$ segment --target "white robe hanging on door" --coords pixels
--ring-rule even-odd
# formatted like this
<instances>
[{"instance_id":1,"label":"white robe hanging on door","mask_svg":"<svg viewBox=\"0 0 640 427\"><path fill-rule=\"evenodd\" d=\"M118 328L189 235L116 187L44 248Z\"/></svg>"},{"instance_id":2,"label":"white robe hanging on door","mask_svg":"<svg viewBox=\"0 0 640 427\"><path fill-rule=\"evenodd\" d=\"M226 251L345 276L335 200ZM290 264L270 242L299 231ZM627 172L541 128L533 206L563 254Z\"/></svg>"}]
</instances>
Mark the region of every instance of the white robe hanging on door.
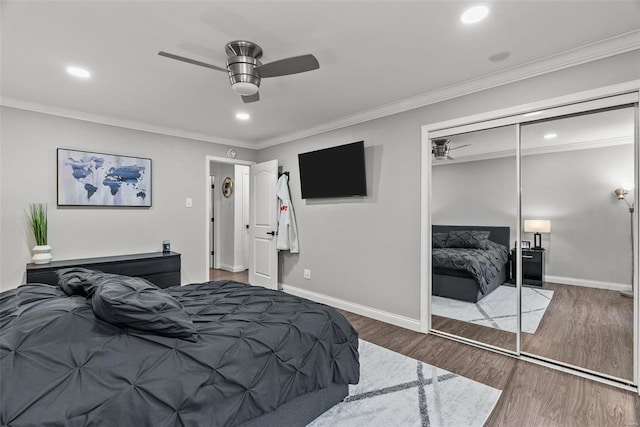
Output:
<instances>
[{"instance_id":1,"label":"white robe hanging on door","mask_svg":"<svg viewBox=\"0 0 640 427\"><path fill-rule=\"evenodd\" d=\"M276 195L280 200L278 218L278 231L276 243L277 250L288 250L292 253L299 253L299 249L296 220L291 202L290 194L288 184L288 176L284 174L278 179Z\"/></svg>"}]
</instances>

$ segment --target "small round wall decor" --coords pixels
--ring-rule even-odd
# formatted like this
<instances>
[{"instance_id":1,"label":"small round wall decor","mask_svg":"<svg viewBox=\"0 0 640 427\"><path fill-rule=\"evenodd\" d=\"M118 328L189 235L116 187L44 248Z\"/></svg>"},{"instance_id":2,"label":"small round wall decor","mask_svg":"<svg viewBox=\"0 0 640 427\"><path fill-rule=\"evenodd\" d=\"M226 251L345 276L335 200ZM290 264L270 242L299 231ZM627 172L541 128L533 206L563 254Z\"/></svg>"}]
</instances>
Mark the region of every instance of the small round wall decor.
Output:
<instances>
[{"instance_id":1,"label":"small round wall decor","mask_svg":"<svg viewBox=\"0 0 640 427\"><path fill-rule=\"evenodd\" d=\"M222 192L224 196L224 197L228 198L231 196L233 189L233 182L231 178L230 177L226 177L223 182L222 185Z\"/></svg>"}]
</instances>

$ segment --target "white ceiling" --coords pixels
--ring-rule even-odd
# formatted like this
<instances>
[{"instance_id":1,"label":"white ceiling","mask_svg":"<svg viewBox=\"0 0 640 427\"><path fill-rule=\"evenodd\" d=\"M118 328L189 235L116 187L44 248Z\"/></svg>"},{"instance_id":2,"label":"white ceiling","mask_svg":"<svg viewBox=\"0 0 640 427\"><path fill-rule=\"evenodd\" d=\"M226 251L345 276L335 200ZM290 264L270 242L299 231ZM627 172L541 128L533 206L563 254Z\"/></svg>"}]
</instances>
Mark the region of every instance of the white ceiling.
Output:
<instances>
[{"instance_id":1,"label":"white ceiling","mask_svg":"<svg viewBox=\"0 0 640 427\"><path fill-rule=\"evenodd\" d=\"M455 1L92 1L1 1L1 92L3 104L75 115L141 128L162 129L186 136L256 148L283 141L340 120L437 91L473 79L532 65L533 61L558 59L558 54L616 37L605 45L621 51L639 48L640 1L486 1L492 10L485 21L468 27L459 22L460 13L477 2ZM156 56L160 49L224 67L225 63L224 44L237 38L257 42L264 50L263 62L312 52L320 60L319 71L263 80L260 91L261 101L245 105L231 90L226 74ZM69 64L89 68L93 77L84 81L72 78L64 70ZM252 120L242 123L233 117L238 110L251 113ZM495 62L488 58L503 51L511 54L506 60Z\"/></svg>"}]
</instances>

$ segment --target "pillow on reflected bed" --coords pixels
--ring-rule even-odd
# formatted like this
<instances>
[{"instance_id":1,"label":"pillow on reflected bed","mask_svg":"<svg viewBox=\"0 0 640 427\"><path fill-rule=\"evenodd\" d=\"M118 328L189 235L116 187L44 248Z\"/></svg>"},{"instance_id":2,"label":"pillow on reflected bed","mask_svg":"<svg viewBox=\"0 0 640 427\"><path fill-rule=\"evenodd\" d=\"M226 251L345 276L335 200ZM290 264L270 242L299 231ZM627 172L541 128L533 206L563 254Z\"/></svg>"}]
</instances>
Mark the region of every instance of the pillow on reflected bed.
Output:
<instances>
[{"instance_id":1,"label":"pillow on reflected bed","mask_svg":"<svg viewBox=\"0 0 640 427\"><path fill-rule=\"evenodd\" d=\"M448 236L448 233L432 233L432 247L435 248L445 248Z\"/></svg>"},{"instance_id":2,"label":"pillow on reflected bed","mask_svg":"<svg viewBox=\"0 0 640 427\"><path fill-rule=\"evenodd\" d=\"M144 279L103 273L99 273L92 277L95 288L91 303L95 315L103 320L116 325L129 327L169 337L185 339L193 342L197 341L197 333L192 321L180 303L168 293L152 284Z\"/></svg>"},{"instance_id":3,"label":"pillow on reflected bed","mask_svg":"<svg viewBox=\"0 0 640 427\"><path fill-rule=\"evenodd\" d=\"M450 231L447 238L446 247L453 248L487 249L487 243L490 232L488 231L466 230L461 230L459 231Z\"/></svg>"}]
</instances>

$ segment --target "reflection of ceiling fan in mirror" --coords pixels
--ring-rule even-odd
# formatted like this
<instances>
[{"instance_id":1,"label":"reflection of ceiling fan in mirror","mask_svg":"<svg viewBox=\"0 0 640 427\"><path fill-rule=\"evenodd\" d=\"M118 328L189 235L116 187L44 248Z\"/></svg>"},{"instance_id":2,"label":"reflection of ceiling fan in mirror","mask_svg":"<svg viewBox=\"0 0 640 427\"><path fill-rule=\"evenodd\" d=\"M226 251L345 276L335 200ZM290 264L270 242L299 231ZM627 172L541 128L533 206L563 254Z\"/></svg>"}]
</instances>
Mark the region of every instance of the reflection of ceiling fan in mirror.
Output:
<instances>
[{"instance_id":1,"label":"reflection of ceiling fan in mirror","mask_svg":"<svg viewBox=\"0 0 640 427\"><path fill-rule=\"evenodd\" d=\"M450 140L443 138L441 139L432 139L432 153L436 160L455 160L449 155L449 151L469 146L472 144L467 144L452 148L450 146Z\"/></svg>"}]
</instances>

